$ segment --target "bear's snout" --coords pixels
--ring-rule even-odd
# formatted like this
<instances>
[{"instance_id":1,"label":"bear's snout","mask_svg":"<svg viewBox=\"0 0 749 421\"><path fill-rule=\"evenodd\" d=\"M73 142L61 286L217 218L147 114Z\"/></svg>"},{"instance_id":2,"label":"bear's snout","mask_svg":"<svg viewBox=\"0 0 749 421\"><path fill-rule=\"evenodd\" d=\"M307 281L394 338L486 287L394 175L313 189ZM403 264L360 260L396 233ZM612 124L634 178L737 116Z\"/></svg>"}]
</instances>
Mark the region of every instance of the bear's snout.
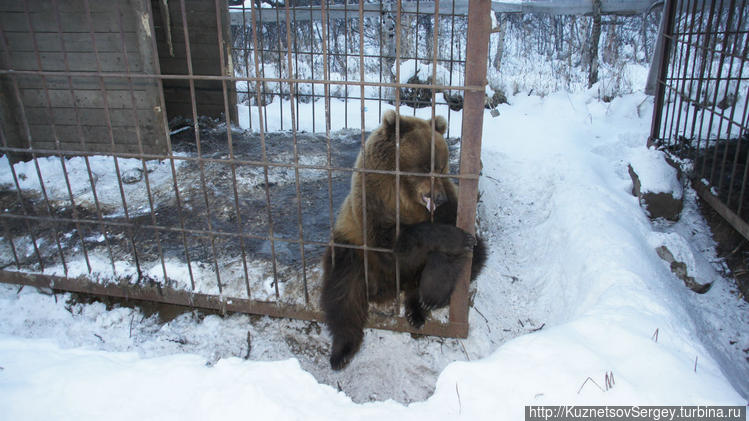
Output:
<instances>
[{"instance_id":1,"label":"bear's snout","mask_svg":"<svg viewBox=\"0 0 749 421\"><path fill-rule=\"evenodd\" d=\"M444 191L438 191L440 192L435 192L435 194L433 200L437 208L438 207L447 202L448 199Z\"/></svg>"},{"instance_id":2,"label":"bear's snout","mask_svg":"<svg viewBox=\"0 0 749 421\"><path fill-rule=\"evenodd\" d=\"M421 200L425 207L430 211L434 211L438 207L448 201L448 198L444 191L435 191L434 194L429 192L422 195Z\"/></svg>"}]
</instances>

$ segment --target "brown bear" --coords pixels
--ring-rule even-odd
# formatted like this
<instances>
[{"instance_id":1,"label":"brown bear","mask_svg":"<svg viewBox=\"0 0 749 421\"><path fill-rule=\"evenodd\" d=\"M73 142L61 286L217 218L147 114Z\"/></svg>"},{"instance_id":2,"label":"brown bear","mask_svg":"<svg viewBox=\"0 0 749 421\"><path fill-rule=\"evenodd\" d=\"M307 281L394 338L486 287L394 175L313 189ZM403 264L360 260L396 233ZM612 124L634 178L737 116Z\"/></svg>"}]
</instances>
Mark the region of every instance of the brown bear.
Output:
<instances>
[{"instance_id":1,"label":"brown bear","mask_svg":"<svg viewBox=\"0 0 749 421\"><path fill-rule=\"evenodd\" d=\"M330 361L333 370L343 369L359 349L363 338L363 330L368 314L368 303L390 300L396 296L396 255L399 265L401 289L406 293L406 317L416 329L423 327L428 310L448 305L460 271L472 256L472 280L479 273L487 256L483 242L455 226L457 214L457 187L447 178L428 174L448 174L448 147L443 137L448 122L440 116L433 121L397 115L393 110L383 114L381 126L371 133L357 158L355 168L394 171L396 167L396 124L399 130L399 171L420 175L401 175L396 198L396 178L394 174L355 171L352 176L351 189L340 210L333 231L333 243L389 249L394 252L366 252L359 248L333 246L327 249L323 258L323 280L321 304L333 340ZM396 239L396 209L400 215L400 233ZM366 213L362 208L362 197L366 197Z\"/></svg>"}]
</instances>

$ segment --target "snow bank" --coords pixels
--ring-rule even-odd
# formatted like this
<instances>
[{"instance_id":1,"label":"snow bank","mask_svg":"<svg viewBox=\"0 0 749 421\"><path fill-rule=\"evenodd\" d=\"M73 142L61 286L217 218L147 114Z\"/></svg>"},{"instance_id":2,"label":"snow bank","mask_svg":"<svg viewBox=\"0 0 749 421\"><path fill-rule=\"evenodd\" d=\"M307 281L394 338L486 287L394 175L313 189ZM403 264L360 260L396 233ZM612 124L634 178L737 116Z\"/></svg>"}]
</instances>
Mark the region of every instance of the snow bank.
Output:
<instances>
[{"instance_id":1,"label":"snow bank","mask_svg":"<svg viewBox=\"0 0 749 421\"><path fill-rule=\"evenodd\" d=\"M153 196L165 195L173 186L173 176L170 162L166 160L159 160L142 161L138 159L126 159L107 156L90 156L87 162L84 157L77 156L62 160L58 157L40 157L34 160L14 164L15 175L21 190L41 195L44 190L50 201L59 203L61 207L70 206L71 193L75 204L94 208L97 199L106 217L122 216L123 193L131 215L150 213L146 183L147 176ZM16 185L7 157L3 155L0 159L0 186L5 189L15 189ZM179 168L185 161L175 159L174 168ZM126 179L128 174L132 174L131 183ZM65 172L68 177L66 183Z\"/></svg>"},{"instance_id":2,"label":"snow bank","mask_svg":"<svg viewBox=\"0 0 749 421\"><path fill-rule=\"evenodd\" d=\"M663 165L665 161L665 154L661 151L651 148L633 148L631 153L630 162L640 180L642 193L666 193L670 194L675 198L680 200L683 196L683 190L678 178L676 169L668 165Z\"/></svg>"},{"instance_id":3,"label":"snow bank","mask_svg":"<svg viewBox=\"0 0 749 421\"><path fill-rule=\"evenodd\" d=\"M297 109L297 104L286 100L280 100L276 95L273 102L264 107L238 105L239 126L243 129L258 131L261 111L263 115L263 121L267 120L267 125L263 128L268 131L291 130L291 111ZM362 126L361 114L362 110L362 103L360 99L350 98L346 101L331 98L330 103L331 130L352 129L360 130ZM325 133L326 129L326 112L324 100L311 103L299 103L296 125L298 131ZM371 100L364 100L364 131L372 131L379 126L381 116L388 110L395 110L394 106L383 101ZM448 128L448 136L458 136L461 131L462 119L462 113L451 111L446 104L436 106L435 115L450 116ZM428 119L432 117L432 107L414 109L407 106L400 106L400 113L406 115Z\"/></svg>"}]
</instances>

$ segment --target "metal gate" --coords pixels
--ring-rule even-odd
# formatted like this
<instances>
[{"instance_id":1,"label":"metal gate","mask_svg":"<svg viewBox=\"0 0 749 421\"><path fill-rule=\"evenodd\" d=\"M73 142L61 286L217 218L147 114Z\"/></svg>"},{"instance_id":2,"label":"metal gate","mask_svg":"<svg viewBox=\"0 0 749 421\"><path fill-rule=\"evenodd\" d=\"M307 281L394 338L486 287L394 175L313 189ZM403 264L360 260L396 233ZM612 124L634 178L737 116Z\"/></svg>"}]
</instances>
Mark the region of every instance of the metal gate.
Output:
<instances>
[{"instance_id":1,"label":"metal gate","mask_svg":"<svg viewBox=\"0 0 749 421\"><path fill-rule=\"evenodd\" d=\"M0 39L1 43L0 150L0 222L0 281L5 282L195 307L321 321L318 298L321 252L329 245L335 214L349 187L355 154L386 109L426 117L442 115L452 122L448 138L456 159L451 176L459 181L458 226L473 233L477 194L490 10L489 0L471 0L467 9L452 2L403 1L383 3L337 1L238 2L178 0L135 0L115 3L80 0L0 2ZM419 333L462 337L468 333L468 267L442 320L430 320ZM370 327L411 331L398 301L371 314ZM364 246L365 251L391 252Z\"/></svg>"},{"instance_id":2,"label":"metal gate","mask_svg":"<svg viewBox=\"0 0 749 421\"><path fill-rule=\"evenodd\" d=\"M749 167L749 113L749 8L746 0L720 0L707 2L695 0L668 0L665 5L658 50L660 54L653 63L658 63L656 92L651 134L649 142L668 149L674 157L688 159L687 168L693 180L692 184L701 197L729 222L743 237L749 238L749 194L746 190Z\"/></svg>"}]
</instances>

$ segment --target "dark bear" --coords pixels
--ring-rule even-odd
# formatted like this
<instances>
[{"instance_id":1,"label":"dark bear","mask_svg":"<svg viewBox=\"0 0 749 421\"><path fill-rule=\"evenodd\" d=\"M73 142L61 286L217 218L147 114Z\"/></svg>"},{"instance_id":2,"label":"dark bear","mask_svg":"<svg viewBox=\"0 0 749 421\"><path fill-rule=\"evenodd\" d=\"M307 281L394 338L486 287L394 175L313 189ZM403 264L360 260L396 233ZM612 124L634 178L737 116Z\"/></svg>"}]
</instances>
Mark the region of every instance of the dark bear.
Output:
<instances>
[{"instance_id":1,"label":"dark bear","mask_svg":"<svg viewBox=\"0 0 749 421\"><path fill-rule=\"evenodd\" d=\"M398 259L401 289L406 293L406 317L417 330L423 326L428 311L448 304L462 268L472 258L472 280L480 272L486 257L485 245L481 240L455 226L457 215L457 188L448 177L429 176L433 168L435 174L448 174L448 147L443 137L447 124L443 117L436 117L434 121L396 115L392 110L383 115L381 125L368 138L356 161L355 168L394 171L396 163L396 124L399 130L399 171L424 175L400 175L397 193L395 174L355 171L352 176L351 189L338 214L333 233L333 243L387 249L394 252L363 251L359 248L339 247L334 246L327 249L323 258L323 284L321 303L333 341L330 359L331 366L335 371L344 368L359 349L368 315L368 303L392 300L396 295L396 255ZM396 239L396 209L400 215L400 231ZM366 213L362 208L366 196Z\"/></svg>"}]
</instances>

